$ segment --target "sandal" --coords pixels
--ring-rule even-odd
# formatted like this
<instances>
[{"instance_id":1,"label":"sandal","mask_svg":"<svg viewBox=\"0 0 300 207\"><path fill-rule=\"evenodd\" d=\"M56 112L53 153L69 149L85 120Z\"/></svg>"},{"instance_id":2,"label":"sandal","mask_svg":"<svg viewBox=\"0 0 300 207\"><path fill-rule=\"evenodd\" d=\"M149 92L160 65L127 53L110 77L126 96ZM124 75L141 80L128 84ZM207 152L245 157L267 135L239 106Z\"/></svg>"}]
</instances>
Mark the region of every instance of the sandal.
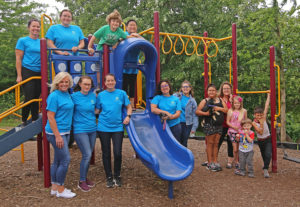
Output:
<instances>
[{"instance_id":1,"label":"sandal","mask_svg":"<svg viewBox=\"0 0 300 207\"><path fill-rule=\"evenodd\" d=\"M231 169L232 168L232 164L228 162L226 165L227 170L228 169Z\"/></svg>"}]
</instances>

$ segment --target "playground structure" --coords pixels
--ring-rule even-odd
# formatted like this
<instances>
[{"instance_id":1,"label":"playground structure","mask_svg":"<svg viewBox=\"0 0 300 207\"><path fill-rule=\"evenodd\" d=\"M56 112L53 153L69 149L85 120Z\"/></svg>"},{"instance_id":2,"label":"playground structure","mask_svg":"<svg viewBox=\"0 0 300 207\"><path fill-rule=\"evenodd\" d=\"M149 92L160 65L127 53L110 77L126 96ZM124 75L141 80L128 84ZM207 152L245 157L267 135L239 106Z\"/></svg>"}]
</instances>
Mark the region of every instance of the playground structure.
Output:
<instances>
[{"instance_id":1,"label":"playground structure","mask_svg":"<svg viewBox=\"0 0 300 207\"><path fill-rule=\"evenodd\" d=\"M164 54L169 54L173 50L176 55L185 54L189 56L194 54L204 57L204 87L206 87L211 80L211 69L208 58L217 56L218 51L218 47L216 42L226 40L232 39L232 58L230 61L230 72L232 64L233 78L233 94L250 93L266 93L269 91L238 91L237 73L236 28L235 24L232 25L232 36L220 39L213 38L209 38L207 32L204 33L204 37L200 37L159 32L159 21L158 12L154 12L154 27L140 33L143 34L152 34L151 43L154 38L154 46L147 41L133 38L122 42L114 52L110 52L108 47L104 45L103 54L103 58L101 61L101 54L99 57L79 56L72 56L65 58L51 53L48 59L46 41L43 36L43 21L44 17L49 18L52 25L52 19L46 15L42 15L41 64L42 99L32 100L26 103L16 103L16 107L0 114L0 120L34 101L42 101L42 121L43 127L36 131L30 129L37 127L38 123L33 128L33 124L29 124L20 132L12 131L10 141L1 136L0 140L5 150L9 150L19 145L17 142L12 145L5 145L5 143L11 144L11 140L18 140L21 132L25 132L26 128L38 135L43 128L43 138L40 134L37 140L38 146L38 170L44 169L44 187L50 187L50 155L49 144L45 136L44 127L47 121L46 110L46 99L48 91L48 77L47 60L64 61L91 61L89 62L103 61L103 66L102 77L110 72L115 74L117 80L116 88L122 88L122 72L123 67L136 67L143 72L146 77L146 110L142 113L133 114L130 124L126 127L131 142L135 150L141 158L141 161L161 178L169 181L169 197L173 198L172 182L183 179L191 173L194 165L193 160L193 156L190 151L176 142L168 128L164 131L158 117L150 112L150 104L149 99L154 95L155 85L160 79L160 65L159 61L160 49L160 36L164 37L161 47ZM279 113L276 115L276 101L275 68L279 69L275 62L275 50L273 46L270 49L270 80L271 102L271 123L272 145L276 146L276 134L275 127L277 118L280 114L280 101L279 104ZM143 65L135 63L123 63L125 55L130 49L139 49L145 53L146 61ZM273 147L272 168L273 173L277 171L277 154L275 146ZM176 44L179 39L184 47L180 52L176 51ZM215 54L211 55L208 52L210 45L215 45L216 49ZM204 50L203 54L198 54L198 46L203 43ZM187 52L187 48L190 41L194 47L192 52ZM169 50L165 51L165 41L168 40L171 46ZM23 142L32 137L31 133L20 141ZM1 95L15 88L12 87L0 93ZM176 37L175 43L172 43L171 36ZM151 137L152 144L146 137ZM187 43L184 42L183 38L187 38ZM51 76L55 74L52 69ZM195 39L199 39L197 45ZM79 50L83 52L88 52L85 50ZM229 80L231 81L231 71ZM24 84L23 81L18 86ZM155 147L153 143L158 143ZM280 93L280 84L278 88ZM178 166L174 163L180 163ZM43 142L43 151L42 148L42 140Z\"/></svg>"}]
</instances>

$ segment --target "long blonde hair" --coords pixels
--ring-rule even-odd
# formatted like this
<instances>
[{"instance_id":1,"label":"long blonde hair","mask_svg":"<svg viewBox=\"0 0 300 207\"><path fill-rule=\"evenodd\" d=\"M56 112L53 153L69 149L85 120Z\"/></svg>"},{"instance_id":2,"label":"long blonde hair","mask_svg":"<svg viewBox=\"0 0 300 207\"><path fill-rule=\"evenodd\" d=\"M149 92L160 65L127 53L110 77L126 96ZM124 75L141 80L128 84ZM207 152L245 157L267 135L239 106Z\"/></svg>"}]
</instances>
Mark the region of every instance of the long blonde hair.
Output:
<instances>
[{"instance_id":1,"label":"long blonde hair","mask_svg":"<svg viewBox=\"0 0 300 207\"><path fill-rule=\"evenodd\" d=\"M50 88L50 93L58 89L58 84L66 77L70 78L69 79L69 87L67 88L71 88L73 86L73 82L72 78L70 74L66 72L59 72L54 78L52 84L50 84L51 90Z\"/></svg>"}]
</instances>

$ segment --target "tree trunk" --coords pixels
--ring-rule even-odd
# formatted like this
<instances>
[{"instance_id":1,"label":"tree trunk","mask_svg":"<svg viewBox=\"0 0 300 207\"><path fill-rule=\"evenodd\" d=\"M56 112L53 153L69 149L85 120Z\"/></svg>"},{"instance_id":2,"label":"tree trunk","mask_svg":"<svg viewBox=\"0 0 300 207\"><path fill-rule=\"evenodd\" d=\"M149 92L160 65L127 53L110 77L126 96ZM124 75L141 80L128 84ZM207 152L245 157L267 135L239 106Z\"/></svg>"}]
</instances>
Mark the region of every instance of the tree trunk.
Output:
<instances>
[{"instance_id":1,"label":"tree trunk","mask_svg":"<svg viewBox=\"0 0 300 207\"><path fill-rule=\"evenodd\" d=\"M282 57L281 55L279 62L280 60L280 75L281 89L280 87L281 95L281 113L280 117L281 121L280 120L281 125L280 132L281 135L280 140L281 142L286 141L286 87L284 75L284 67Z\"/></svg>"}]
</instances>

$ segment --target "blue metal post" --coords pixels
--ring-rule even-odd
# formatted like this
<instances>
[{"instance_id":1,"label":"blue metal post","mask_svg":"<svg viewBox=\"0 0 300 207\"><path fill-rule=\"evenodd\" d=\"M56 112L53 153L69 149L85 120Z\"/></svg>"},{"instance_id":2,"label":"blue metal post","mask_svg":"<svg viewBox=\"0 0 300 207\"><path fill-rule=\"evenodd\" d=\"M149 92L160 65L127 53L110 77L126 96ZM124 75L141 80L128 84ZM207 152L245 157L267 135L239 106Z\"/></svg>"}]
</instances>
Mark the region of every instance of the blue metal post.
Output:
<instances>
[{"instance_id":1,"label":"blue metal post","mask_svg":"<svg viewBox=\"0 0 300 207\"><path fill-rule=\"evenodd\" d=\"M168 197L171 199L173 199L173 181L169 181L168 192Z\"/></svg>"}]
</instances>

